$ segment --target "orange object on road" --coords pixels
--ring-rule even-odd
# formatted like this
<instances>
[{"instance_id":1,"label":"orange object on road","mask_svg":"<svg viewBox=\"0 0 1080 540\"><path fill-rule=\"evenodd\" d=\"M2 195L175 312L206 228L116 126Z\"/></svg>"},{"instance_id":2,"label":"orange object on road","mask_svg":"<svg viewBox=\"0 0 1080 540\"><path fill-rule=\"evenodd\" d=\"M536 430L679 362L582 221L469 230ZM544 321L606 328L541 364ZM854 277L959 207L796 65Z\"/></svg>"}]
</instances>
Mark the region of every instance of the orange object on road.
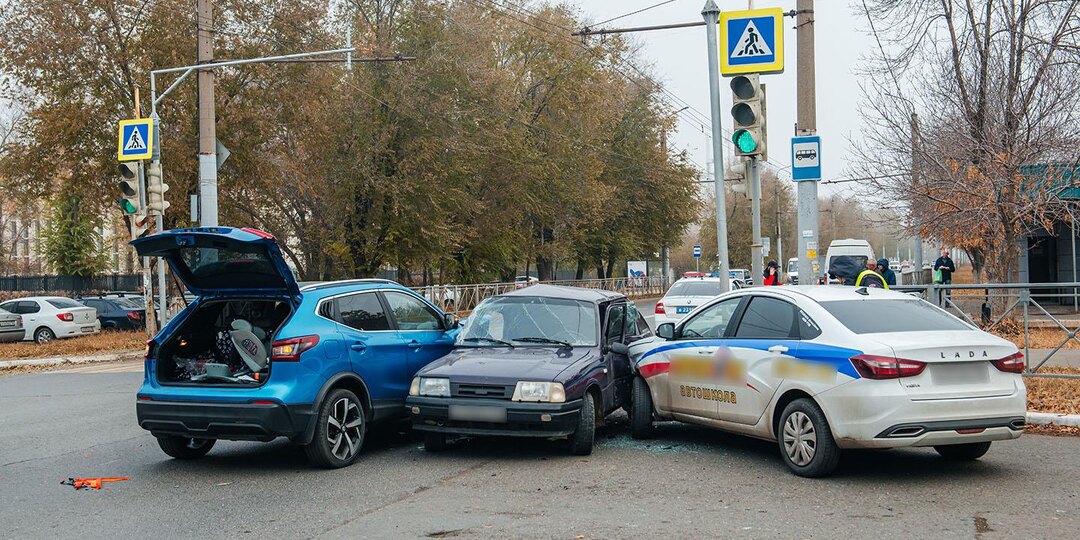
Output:
<instances>
[{"instance_id":1,"label":"orange object on road","mask_svg":"<svg viewBox=\"0 0 1080 540\"><path fill-rule=\"evenodd\" d=\"M77 490L86 489L94 489L98 490L102 489L104 483L125 481L129 480L129 477L102 477L98 478L70 478L66 481L62 481L60 485L69 485L73 487Z\"/></svg>"}]
</instances>

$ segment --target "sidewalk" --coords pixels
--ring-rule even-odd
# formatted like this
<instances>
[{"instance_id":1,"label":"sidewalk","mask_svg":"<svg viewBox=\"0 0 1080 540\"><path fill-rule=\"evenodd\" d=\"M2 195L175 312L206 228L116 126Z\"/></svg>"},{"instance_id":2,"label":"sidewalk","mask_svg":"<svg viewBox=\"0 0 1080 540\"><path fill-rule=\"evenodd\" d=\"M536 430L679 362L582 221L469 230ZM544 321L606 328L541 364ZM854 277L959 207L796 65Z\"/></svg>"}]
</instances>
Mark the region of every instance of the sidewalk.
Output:
<instances>
[{"instance_id":1,"label":"sidewalk","mask_svg":"<svg viewBox=\"0 0 1080 540\"><path fill-rule=\"evenodd\" d=\"M81 356L56 357L7 360L0 361L0 370L30 366L56 366L88 363L111 362L140 358L145 352L141 349L132 349L109 353Z\"/></svg>"},{"instance_id":2,"label":"sidewalk","mask_svg":"<svg viewBox=\"0 0 1080 540\"><path fill-rule=\"evenodd\" d=\"M1080 368L1080 349L1060 349L1044 364L1040 367L1046 368L1049 367ZM1037 349L1033 348L1029 350L1029 355L1026 359L1026 363L1030 366L1038 365L1054 349Z\"/></svg>"}]
</instances>

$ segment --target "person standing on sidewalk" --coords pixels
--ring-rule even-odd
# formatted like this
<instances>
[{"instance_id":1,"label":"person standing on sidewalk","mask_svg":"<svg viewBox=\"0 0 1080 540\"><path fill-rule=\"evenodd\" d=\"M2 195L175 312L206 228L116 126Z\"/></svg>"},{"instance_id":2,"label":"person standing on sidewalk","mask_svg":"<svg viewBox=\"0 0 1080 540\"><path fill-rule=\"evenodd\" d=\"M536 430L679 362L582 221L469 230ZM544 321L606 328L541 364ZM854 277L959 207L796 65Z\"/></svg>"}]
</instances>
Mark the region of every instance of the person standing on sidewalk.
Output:
<instances>
[{"instance_id":1,"label":"person standing on sidewalk","mask_svg":"<svg viewBox=\"0 0 1080 540\"><path fill-rule=\"evenodd\" d=\"M780 281L779 264L775 261L769 261L763 275L763 285L768 286L778 286L782 284Z\"/></svg>"},{"instance_id":2,"label":"person standing on sidewalk","mask_svg":"<svg viewBox=\"0 0 1080 540\"><path fill-rule=\"evenodd\" d=\"M896 286L896 276L894 271L889 268L889 261L884 258L877 260L875 270L885 281L886 285L891 286Z\"/></svg>"},{"instance_id":3,"label":"person standing on sidewalk","mask_svg":"<svg viewBox=\"0 0 1080 540\"><path fill-rule=\"evenodd\" d=\"M935 262L933 266L934 273L940 272L940 280L935 280L936 283L943 285L951 285L952 281L951 276L956 270L955 264L949 256L949 252L947 248L943 247L940 251L941 255ZM943 289L944 297L951 297L951 290ZM943 295L939 293L939 304L943 304Z\"/></svg>"}]
</instances>

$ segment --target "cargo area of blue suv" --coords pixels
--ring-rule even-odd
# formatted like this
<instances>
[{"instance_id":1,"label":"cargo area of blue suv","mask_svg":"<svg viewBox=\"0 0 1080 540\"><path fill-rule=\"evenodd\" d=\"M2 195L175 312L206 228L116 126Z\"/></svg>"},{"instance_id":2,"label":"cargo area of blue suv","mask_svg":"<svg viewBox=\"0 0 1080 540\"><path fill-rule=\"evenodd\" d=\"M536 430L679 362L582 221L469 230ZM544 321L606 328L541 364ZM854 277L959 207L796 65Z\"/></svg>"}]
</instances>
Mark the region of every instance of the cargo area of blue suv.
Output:
<instances>
[{"instance_id":1,"label":"cargo area of blue suv","mask_svg":"<svg viewBox=\"0 0 1080 540\"><path fill-rule=\"evenodd\" d=\"M388 280L351 280L299 286L272 236L260 230L214 227L171 230L132 241L140 256L164 256L175 275L197 298L173 319L148 344L144 382L137 395L136 409L139 425L153 434L166 455L188 460L205 456L218 439L266 441L285 436L302 445L311 461L323 467L342 467L356 461L370 423L402 418L410 381L419 369L449 352L458 328L453 316L447 315L407 288Z\"/></svg>"}]
</instances>

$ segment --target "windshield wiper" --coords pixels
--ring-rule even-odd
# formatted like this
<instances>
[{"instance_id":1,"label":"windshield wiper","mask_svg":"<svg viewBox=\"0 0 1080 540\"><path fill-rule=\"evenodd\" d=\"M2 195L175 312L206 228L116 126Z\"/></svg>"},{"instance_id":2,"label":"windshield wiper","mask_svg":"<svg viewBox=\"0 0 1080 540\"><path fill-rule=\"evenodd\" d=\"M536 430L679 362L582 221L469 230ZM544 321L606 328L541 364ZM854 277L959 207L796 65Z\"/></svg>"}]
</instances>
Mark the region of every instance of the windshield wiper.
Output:
<instances>
[{"instance_id":1,"label":"windshield wiper","mask_svg":"<svg viewBox=\"0 0 1080 540\"><path fill-rule=\"evenodd\" d=\"M573 348L573 345L568 342L544 337L523 337L521 338L513 338L513 341L533 343L542 343L557 344L567 348Z\"/></svg>"},{"instance_id":2,"label":"windshield wiper","mask_svg":"<svg viewBox=\"0 0 1080 540\"><path fill-rule=\"evenodd\" d=\"M460 341L467 342L488 342L495 343L509 347L513 348L514 346L512 343L502 340L490 337L468 337L463 339Z\"/></svg>"}]
</instances>

